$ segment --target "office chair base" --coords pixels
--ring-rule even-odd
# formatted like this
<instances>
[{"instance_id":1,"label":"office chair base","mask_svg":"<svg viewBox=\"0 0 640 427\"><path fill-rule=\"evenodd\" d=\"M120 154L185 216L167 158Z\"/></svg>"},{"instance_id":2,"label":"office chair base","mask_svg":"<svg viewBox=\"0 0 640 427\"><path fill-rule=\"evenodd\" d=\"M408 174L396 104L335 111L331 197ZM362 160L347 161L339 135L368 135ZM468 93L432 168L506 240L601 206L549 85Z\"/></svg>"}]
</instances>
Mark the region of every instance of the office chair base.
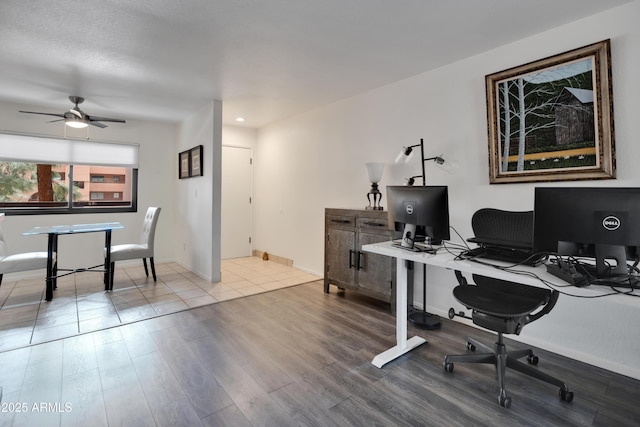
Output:
<instances>
[{"instance_id":1,"label":"office chair base","mask_svg":"<svg viewBox=\"0 0 640 427\"><path fill-rule=\"evenodd\" d=\"M467 338L467 349L472 352L475 352L477 348L483 351L480 353L472 353L456 355L448 355L444 357L443 367L446 372L453 372L454 368L454 362L479 363L495 364L500 390L498 397L498 403L505 408L509 408L511 404L511 399L506 392L504 384L506 368L512 369L529 376L553 385L559 386L559 397L566 402L571 402L573 399L573 393L564 382L556 378L531 367L530 365L537 365L539 360L533 353L531 349L507 351L503 341L503 335L498 333L498 340L492 349L476 340L471 338ZM523 357L527 358L528 365L518 360Z\"/></svg>"}]
</instances>

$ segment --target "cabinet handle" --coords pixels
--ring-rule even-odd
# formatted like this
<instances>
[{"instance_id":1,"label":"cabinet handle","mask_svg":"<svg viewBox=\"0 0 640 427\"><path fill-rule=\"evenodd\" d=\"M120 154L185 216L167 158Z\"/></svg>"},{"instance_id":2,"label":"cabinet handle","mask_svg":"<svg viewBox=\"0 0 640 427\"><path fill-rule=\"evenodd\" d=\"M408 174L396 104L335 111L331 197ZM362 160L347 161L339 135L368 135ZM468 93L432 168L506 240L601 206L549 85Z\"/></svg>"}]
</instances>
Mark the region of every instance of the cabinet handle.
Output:
<instances>
[{"instance_id":1,"label":"cabinet handle","mask_svg":"<svg viewBox=\"0 0 640 427\"><path fill-rule=\"evenodd\" d=\"M351 250L349 250L349 268L353 268L355 267L354 262L353 256L355 251Z\"/></svg>"},{"instance_id":2,"label":"cabinet handle","mask_svg":"<svg viewBox=\"0 0 640 427\"><path fill-rule=\"evenodd\" d=\"M358 252L358 261L357 268L358 270L362 270L364 268L364 264L363 259L364 253L362 252Z\"/></svg>"},{"instance_id":3,"label":"cabinet handle","mask_svg":"<svg viewBox=\"0 0 640 427\"><path fill-rule=\"evenodd\" d=\"M347 224L351 222L350 220L344 220L336 219L332 219L331 222L342 224Z\"/></svg>"},{"instance_id":4,"label":"cabinet handle","mask_svg":"<svg viewBox=\"0 0 640 427\"><path fill-rule=\"evenodd\" d=\"M364 225L376 227L386 227L386 224L384 224L373 222L365 222Z\"/></svg>"}]
</instances>

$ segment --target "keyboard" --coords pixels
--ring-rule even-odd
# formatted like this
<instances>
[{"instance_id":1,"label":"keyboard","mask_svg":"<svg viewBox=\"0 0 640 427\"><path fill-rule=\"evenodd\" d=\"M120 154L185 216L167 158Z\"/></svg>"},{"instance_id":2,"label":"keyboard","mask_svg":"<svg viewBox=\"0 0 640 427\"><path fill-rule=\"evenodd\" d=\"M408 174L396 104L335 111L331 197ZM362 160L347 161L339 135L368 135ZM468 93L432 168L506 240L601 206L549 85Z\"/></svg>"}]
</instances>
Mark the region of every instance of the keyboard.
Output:
<instances>
[{"instance_id":1,"label":"keyboard","mask_svg":"<svg viewBox=\"0 0 640 427\"><path fill-rule=\"evenodd\" d=\"M542 263L546 257L544 255L536 254L527 250L495 246L480 246L462 253L461 256L470 259L479 258L506 262L515 264L519 264L532 266L536 266Z\"/></svg>"}]
</instances>

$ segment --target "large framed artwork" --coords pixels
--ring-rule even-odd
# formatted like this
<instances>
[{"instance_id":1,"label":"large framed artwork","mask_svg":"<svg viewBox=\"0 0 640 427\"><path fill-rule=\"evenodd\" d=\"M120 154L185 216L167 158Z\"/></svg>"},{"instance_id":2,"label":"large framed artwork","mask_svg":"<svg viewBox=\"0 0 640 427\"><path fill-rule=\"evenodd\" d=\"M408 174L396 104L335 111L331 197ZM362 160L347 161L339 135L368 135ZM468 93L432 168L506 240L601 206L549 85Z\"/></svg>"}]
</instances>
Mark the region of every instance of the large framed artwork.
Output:
<instances>
[{"instance_id":1,"label":"large framed artwork","mask_svg":"<svg viewBox=\"0 0 640 427\"><path fill-rule=\"evenodd\" d=\"M538 182L592 179L615 179L615 153L611 72L610 40L605 40L594 44L486 76L489 151L490 183Z\"/></svg>"}]
</instances>

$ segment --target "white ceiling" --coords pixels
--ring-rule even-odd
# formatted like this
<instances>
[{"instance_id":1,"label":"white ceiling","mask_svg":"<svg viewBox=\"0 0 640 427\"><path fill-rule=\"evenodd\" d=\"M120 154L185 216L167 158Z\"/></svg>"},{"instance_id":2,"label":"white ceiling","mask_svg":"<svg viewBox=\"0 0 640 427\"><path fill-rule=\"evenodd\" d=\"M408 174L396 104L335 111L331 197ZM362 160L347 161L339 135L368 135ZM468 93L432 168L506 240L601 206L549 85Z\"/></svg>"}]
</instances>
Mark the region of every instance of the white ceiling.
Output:
<instances>
[{"instance_id":1,"label":"white ceiling","mask_svg":"<svg viewBox=\"0 0 640 427\"><path fill-rule=\"evenodd\" d=\"M89 114L134 119L179 122L215 98L223 101L223 123L232 123L236 116L245 116L245 126L258 127L452 62L625 3L632 0L225 0L0 0L0 100L41 107L41 111L59 113L69 110L68 94L86 97L82 109ZM33 116L33 120L47 120L44 116Z\"/></svg>"}]
</instances>

